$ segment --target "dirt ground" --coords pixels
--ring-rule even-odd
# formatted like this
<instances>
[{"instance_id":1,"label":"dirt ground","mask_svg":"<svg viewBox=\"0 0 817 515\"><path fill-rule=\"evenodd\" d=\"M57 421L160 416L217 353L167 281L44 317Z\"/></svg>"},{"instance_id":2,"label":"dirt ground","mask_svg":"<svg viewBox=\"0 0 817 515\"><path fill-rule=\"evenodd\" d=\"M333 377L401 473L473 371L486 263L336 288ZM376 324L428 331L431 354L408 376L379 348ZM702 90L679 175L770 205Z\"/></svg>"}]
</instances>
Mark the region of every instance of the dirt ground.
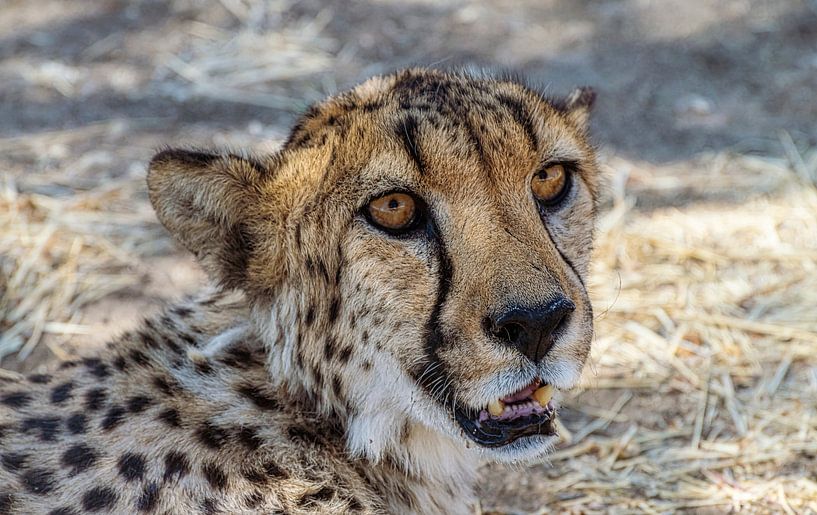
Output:
<instances>
[{"instance_id":1,"label":"dirt ground","mask_svg":"<svg viewBox=\"0 0 817 515\"><path fill-rule=\"evenodd\" d=\"M144 186L146 161L162 145L231 146L271 152L281 142L294 118L311 101L375 74L414 64L465 65L518 71L556 96L578 85L592 85L600 94L593 124L609 183L591 288L597 311L597 338L583 388L569 395L562 413L564 439L549 465L526 468L486 468L480 509L505 513L552 512L817 512L817 226L817 3L813 0L608 0L435 1L195 0L5 0L0 7L0 368L8 373L37 371L60 357L92 348L175 297L199 288L204 278L191 259L176 249L150 211Z\"/></svg>"}]
</instances>

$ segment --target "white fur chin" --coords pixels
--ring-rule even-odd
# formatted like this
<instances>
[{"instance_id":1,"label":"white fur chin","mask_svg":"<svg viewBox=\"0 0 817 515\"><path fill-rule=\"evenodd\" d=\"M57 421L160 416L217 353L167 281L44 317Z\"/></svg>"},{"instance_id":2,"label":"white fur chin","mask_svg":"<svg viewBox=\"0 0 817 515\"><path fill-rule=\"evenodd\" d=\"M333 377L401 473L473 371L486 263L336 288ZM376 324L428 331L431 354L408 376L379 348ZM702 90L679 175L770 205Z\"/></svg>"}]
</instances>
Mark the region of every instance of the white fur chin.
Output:
<instances>
[{"instance_id":1,"label":"white fur chin","mask_svg":"<svg viewBox=\"0 0 817 515\"><path fill-rule=\"evenodd\" d=\"M482 459L485 461L508 464L529 465L534 465L546 462L548 454L553 450L558 438L554 436L535 435L521 438L510 444L499 448L481 448Z\"/></svg>"}]
</instances>

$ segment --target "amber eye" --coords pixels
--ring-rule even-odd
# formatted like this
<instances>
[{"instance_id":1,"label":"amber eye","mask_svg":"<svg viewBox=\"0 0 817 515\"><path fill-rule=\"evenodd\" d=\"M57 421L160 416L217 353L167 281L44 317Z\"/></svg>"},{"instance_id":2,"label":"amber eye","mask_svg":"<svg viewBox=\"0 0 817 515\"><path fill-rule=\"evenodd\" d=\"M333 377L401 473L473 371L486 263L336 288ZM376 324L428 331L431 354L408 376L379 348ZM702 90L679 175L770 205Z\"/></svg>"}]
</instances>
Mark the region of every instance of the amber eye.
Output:
<instances>
[{"instance_id":1,"label":"amber eye","mask_svg":"<svg viewBox=\"0 0 817 515\"><path fill-rule=\"evenodd\" d=\"M533 175L531 179L531 188L536 199L546 204L554 204L560 200L565 190L567 183L567 171L563 164L556 164L547 167Z\"/></svg>"},{"instance_id":2,"label":"amber eye","mask_svg":"<svg viewBox=\"0 0 817 515\"><path fill-rule=\"evenodd\" d=\"M415 200L411 195L400 192L393 192L372 200L369 204L367 209L371 221L382 228L393 231L398 231L410 228L413 224L416 218L417 207Z\"/></svg>"}]
</instances>

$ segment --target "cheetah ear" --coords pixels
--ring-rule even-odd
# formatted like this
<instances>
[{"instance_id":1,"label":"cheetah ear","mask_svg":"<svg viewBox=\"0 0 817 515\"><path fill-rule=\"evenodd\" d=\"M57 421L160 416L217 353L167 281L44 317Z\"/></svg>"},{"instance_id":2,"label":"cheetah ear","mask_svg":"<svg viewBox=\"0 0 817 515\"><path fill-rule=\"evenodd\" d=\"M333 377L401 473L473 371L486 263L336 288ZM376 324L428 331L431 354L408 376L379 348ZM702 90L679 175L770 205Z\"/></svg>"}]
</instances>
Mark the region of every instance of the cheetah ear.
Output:
<instances>
[{"instance_id":1,"label":"cheetah ear","mask_svg":"<svg viewBox=\"0 0 817 515\"><path fill-rule=\"evenodd\" d=\"M231 154L218 154L191 150L169 149L156 154L150 162L147 180L150 200L161 223L184 247L195 255L212 280L227 288L244 288L247 284L248 267L254 250L253 224L247 208L256 204L261 196L262 182L268 171L263 165L247 158Z\"/></svg>"},{"instance_id":2,"label":"cheetah ear","mask_svg":"<svg viewBox=\"0 0 817 515\"><path fill-rule=\"evenodd\" d=\"M565 113L570 120L578 127L582 130L586 132L589 127L590 114L596 99L596 93L591 87L579 87L572 92L561 102L557 103L557 109Z\"/></svg>"}]
</instances>

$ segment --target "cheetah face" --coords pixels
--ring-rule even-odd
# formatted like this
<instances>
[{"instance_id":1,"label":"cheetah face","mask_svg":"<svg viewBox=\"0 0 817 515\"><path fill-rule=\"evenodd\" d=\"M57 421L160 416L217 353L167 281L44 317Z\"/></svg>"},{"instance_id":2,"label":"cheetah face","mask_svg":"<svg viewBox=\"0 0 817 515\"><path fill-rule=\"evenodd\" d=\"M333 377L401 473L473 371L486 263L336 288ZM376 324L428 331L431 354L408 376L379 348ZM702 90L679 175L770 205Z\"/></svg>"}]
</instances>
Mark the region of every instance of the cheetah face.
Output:
<instances>
[{"instance_id":1,"label":"cheetah face","mask_svg":"<svg viewBox=\"0 0 817 515\"><path fill-rule=\"evenodd\" d=\"M255 306L256 322L268 336L271 376L297 384L329 414L346 419L350 450L375 458L411 438L412 426L440 433L495 460L528 460L544 454L554 434L554 391L574 387L589 351L592 334L592 311L585 287L598 187L598 174L593 150L586 140L587 117L594 95L581 89L562 102L550 101L519 83L425 70L412 70L374 79L312 108L302 119L279 154L263 159L168 150L154 159L148 184L160 219L224 286L245 289Z\"/></svg>"}]
</instances>

